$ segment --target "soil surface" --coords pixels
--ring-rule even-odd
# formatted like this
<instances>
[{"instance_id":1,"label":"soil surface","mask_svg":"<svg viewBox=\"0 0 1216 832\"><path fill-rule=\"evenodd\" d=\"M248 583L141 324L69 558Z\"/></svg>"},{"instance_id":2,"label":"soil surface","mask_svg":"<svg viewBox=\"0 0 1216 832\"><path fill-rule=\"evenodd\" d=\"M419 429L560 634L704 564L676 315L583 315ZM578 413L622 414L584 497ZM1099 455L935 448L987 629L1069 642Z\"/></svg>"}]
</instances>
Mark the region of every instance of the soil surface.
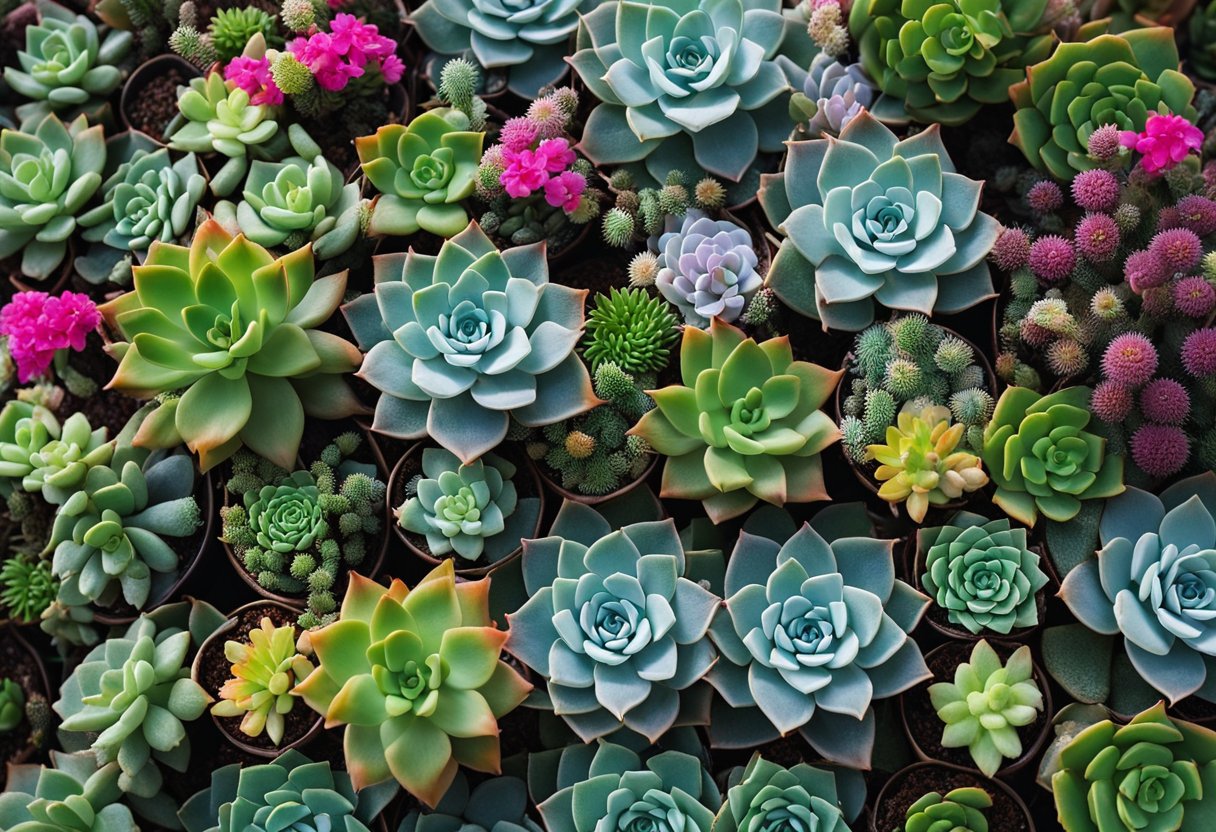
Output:
<instances>
[{"instance_id":1,"label":"soil surface","mask_svg":"<svg viewBox=\"0 0 1216 832\"><path fill-rule=\"evenodd\" d=\"M28 702L33 695L47 697L44 679L36 662L27 650L17 641L5 633L0 640L0 678L11 679L20 686ZM0 761L7 763L21 762L33 750L31 744L31 726L24 717L12 730L0 734ZM7 774L0 774L1 783Z\"/></svg>"},{"instance_id":2,"label":"soil surface","mask_svg":"<svg viewBox=\"0 0 1216 832\"><path fill-rule=\"evenodd\" d=\"M177 112L177 88L188 83L186 76L179 68L170 66L166 71L151 78L143 87L139 96L135 98L124 115L130 127L140 131L158 141L164 142L164 129Z\"/></svg>"}]
</instances>

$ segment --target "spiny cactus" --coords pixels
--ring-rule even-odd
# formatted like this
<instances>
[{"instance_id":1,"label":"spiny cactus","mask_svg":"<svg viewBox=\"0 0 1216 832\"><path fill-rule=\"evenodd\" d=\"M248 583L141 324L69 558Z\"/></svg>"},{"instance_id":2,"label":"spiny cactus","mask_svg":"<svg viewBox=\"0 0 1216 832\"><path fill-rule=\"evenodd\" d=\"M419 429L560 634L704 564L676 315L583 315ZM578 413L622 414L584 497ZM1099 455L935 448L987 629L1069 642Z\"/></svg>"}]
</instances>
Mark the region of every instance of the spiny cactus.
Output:
<instances>
[{"instance_id":1,"label":"spiny cactus","mask_svg":"<svg viewBox=\"0 0 1216 832\"><path fill-rule=\"evenodd\" d=\"M630 373L657 372L667 365L671 347L678 335L677 320L666 303L640 289L613 289L608 295L600 294L595 297L594 306L587 316L584 355L594 371L605 362L611 362Z\"/></svg>"}]
</instances>

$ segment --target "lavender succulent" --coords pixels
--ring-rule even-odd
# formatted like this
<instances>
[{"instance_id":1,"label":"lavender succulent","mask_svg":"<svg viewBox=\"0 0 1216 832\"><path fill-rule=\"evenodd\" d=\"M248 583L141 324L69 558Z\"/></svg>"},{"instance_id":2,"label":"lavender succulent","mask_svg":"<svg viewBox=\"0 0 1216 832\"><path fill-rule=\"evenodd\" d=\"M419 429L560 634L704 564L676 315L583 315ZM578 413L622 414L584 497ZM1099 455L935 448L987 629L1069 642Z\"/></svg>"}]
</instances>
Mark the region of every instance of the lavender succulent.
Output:
<instances>
[{"instance_id":1,"label":"lavender succulent","mask_svg":"<svg viewBox=\"0 0 1216 832\"><path fill-rule=\"evenodd\" d=\"M859 63L845 64L825 53L819 53L815 57L803 83L801 93L796 92L791 102L791 111L799 121L805 120L804 131L812 138L820 138L826 135L838 136L841 131L863 108L870 108L875 97L875 87Z\"/></svg>"},{"instance_id":2,"label":"lavender succulent","mask_svg":"<svg viewBox=\"0 0 1216 832\"><path fill-rule=\"evenodd\" d=\"M756 269L758 261L749 230L729 221L711 219L695 211L691 211L682 219L669 217L667 230L658 240L659 268L655 283L664 298L679 308L686 323L704 329L715 315L728 322L736 320L743 311L748 300L763 283Z\"/></svg>"}]
</instances>

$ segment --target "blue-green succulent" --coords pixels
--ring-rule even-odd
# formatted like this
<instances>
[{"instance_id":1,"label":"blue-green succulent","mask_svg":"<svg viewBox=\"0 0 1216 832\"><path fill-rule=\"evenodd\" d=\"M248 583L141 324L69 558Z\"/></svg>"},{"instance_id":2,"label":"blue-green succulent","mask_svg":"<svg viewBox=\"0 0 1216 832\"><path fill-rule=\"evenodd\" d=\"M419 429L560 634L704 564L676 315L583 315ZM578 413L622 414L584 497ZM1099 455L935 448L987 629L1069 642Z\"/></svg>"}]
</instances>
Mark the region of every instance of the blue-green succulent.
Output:
<instances>
[{"instance_id":1,"label":"blue-green succulent","mask_svg":"<svg viewBox=\"0 0 1216 832\"><path fill-rule=\"evenodd\" d=\"M801 763L786 768L765 759L757 751L745 767L737 767L729 773L725 799L714 823L713 832L755 832L784 830L804 832L847 832L849 823L856 819L865 802L865 785L860 773L843 769L834 771Z\"/></svg>"},{"instance_id":2,"label":"blue-green succulent","mask_svg":"<svg viewBox=\"0 0 1216 832\"><path fill-rule=\"evenodd\" d=\"M121 832L138 828L130 809L118 802L123 793L118 784L121 772L117 761L100 765L92 752L66 753L52 750L51 755L52 766L24 765L12 766L8 769L6 787L0 795L0 826L9 832Z\"/></svg>"},{"instance_id":3,"label":"blue-green succulent","mask_svg":"<svg viewBox=\"0 0 1216 832\"><path fill-rule=\"evenodd\" d=\"M467 777L460 771L439 804L432 810L414 809L404 816L396 832L450 832L457 829L467 832L542 832L542 827L528 815L528 791L526 783L521 778L505 775L491 777L471 786Z\"/></svg>"},{"instance_id":4,"label":"blue-green succulent","mask_svg":"<svg viewBox=\"0 0 1216 832\"><path fill-rule=\"evenodd\" d=\"M879 307L944 315L964 310L995 295L986 257L997 239L999 223L979 210L981 184L957 173L935 125L903 141L865 111L849 121L838 139L815 139L790 143L784 171L762 177L759 198L769 220L784 236L765 283L789 306L805 316L821 320L825 328L857 331L871 324Z\"/></svg>"}]
</instances>

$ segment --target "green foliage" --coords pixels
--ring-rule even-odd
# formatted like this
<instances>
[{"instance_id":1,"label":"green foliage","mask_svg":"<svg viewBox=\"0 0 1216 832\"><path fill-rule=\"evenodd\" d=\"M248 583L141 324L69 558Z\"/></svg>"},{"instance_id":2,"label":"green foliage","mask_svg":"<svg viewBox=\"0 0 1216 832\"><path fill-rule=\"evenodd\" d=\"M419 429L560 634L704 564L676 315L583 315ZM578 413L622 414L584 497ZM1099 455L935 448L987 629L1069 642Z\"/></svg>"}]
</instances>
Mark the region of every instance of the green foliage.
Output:
<instances>
[{"instance_id":1,"label":"green foliage","mask_svg":"<svg viewBox=\"0 0 1216 832\"><path fill-rule=\"evenodd\" d=\"M250 737L259 737L264 730L275 747L282 739L285 725L284 716L289 714L298 700L291 692L314 668L307 657L298 652L295 627L288 625L276 627L269 617L262 617L259 627L249 630L246 641L227 640L224 645L225 659L230 662L233 676L224 683L219 692L219 700L209 711L217 717L241 717L240 731Z\"/></svg>"},{"instance_id":2,"label":"green foliage","mask_svg":"<svg viewBox=\"0 0 1216 832\"><path fill-rule=\"evenodd\" d=\"M268 46L274 47L282 45L282 39L278 36L275 18L263 10L254 6L219 8L210 22L209 33L218 58L222 62L226 62L242 53L250 39L257 34L261 34L266 40Z\"/></svg>"},{"instance_id":3,"label":"green foliage","mask_svg":"<svg viewBox=\"0 0 1216 832\"><path fill-rule=\"evenodd\" d=\"M123 795L119 784L121 772L118 762L100 764L92 752L67 754L59 751L51 751L52 766L21 765L10 767L5 791L0 794L0 826L11 832L113 832L136 829L137 825L129 809L118 802Z\"/></svg>"},{"instance_id":4,"label":"green foliage","mask_svg":"<svg viewBox=\"0 0 1216 832\"><path fill-rule=\"evenodd\" d=\"M584 355L594 372L605 362L611 362L630 374L657 372L667 366L671 347L678 335L677 320L665 302L641 289L612 289L608 295L597 294L594 306L587 316Z\"/></svg>"},{"instance_id":5,"label":"green foliage","mask_svg":"<svg viewBox=\"0 0 1216 832\"><path fill-rule=\"evenodd\" d=\"M480 72L476 64L465 58L453 58L445 63L440 73L440 79L437 91L439 99L468 117L471 129L478 131L484 130L486 118L486 104L476 93L481 81Z\"/></svg>"},{"instance_id":6,"label":"green foliage","mask_svg":"<svg viewBox=\"0 0 1216 832\"><path fill-rule=\"evenodd\" d=\"M19 684L9 677L0 678L0 734L7 733L16 727L23 718L26 701L25 693Z\"/></svg>"},{"instance_id":7,"label":"green foliage","mask_svg":"<svg viewBox=\"0 0 1216 832\"><path fill-rule=\"evenodd\" d=\"M32 555L20 553L7 558L0 567L0 605L6 616L20 623L31 623L39 619L43 611L55 600L58 590L58 582L53 575L51 560Z\"/></svg>"},{"instance_id":8,"label":"green foliage","mask_svg":"<svg viewBox=\"0 0 1216 832\"><path fill-rule=\"evenodd\" d=\"M542 828L528 814L529 803L527 786L523 780L510 776L498 776L487 778L471 788L468 778L461 771L433 811L411 810L402 820L396 832L425 832L430 827L458 828L467 832L542 832Z\"/></svg>"},{"instance_id":9,"label":"green foliage","mask_svg":"<svg viewBox=\"0 0 1216 832\"><path fill-rule=\"evenodd\" d=\"M945 795L935 792L927 793L908 808L903 832L988 832L989 826L984 811L992 806L991 796L982 789L974 787L965 787L952 790Z\"/></svg>"}]
</instances>

